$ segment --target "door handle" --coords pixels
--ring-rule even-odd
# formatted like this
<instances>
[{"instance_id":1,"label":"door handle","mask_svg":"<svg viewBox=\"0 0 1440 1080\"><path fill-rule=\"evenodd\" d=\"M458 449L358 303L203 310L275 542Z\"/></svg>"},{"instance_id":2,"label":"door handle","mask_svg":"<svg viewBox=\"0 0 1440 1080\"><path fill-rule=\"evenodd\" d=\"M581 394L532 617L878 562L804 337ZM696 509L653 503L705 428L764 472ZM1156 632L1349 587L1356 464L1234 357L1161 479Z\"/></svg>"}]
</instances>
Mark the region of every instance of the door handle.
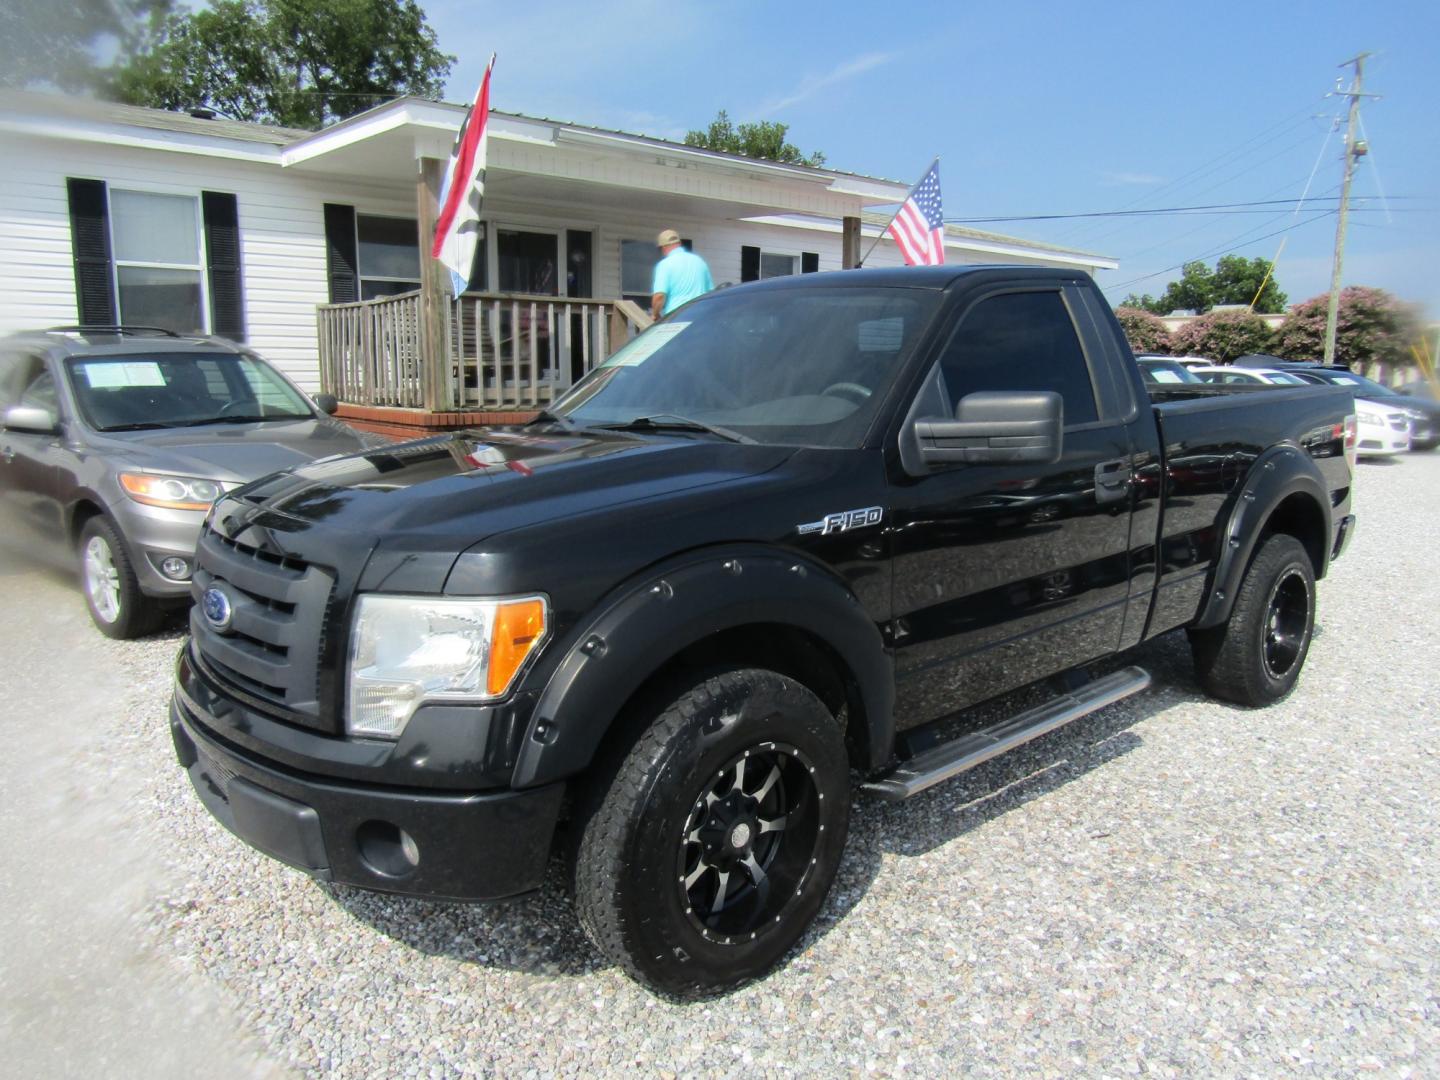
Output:
<instances>
[{"instance_id":1,"label":"door handle","mask_svg":"<svg viewBox=\"0 0 1440 1080\"><path fill-rule=\"evenodd\" d=\"M1096 498L1098 503L1104 504L1125 499L1134 474L1127 460L1121 459L1101 463L1096 465L1094 473Z\"/></svg>"}]
</instances>

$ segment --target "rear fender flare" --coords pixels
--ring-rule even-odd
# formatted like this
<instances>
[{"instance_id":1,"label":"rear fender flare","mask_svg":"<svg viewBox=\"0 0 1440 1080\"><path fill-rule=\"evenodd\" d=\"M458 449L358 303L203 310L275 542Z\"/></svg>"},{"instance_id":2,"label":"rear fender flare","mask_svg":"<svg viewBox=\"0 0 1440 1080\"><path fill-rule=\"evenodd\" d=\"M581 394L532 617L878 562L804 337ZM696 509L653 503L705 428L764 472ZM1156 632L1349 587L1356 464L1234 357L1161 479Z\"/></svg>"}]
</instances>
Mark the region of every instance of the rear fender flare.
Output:
<instances>
[{"instance_id":1,"label":"rear fender flare","mask_svg":"<svg viewBox=\"0 0 1440 1080\"><path fill-rule=\"evenodd\" d=\"M588 767L623 706L646 681L682 650L713 633L754 624L780 624L800 629L825 642L849 668L863 704L871 757L888 758L893 742L893 669L879 629L850 589L828 569L803 558L766 549L729 547L715 549L651 569L615 593L566 637L564 654L543 687L520 748L512 782L516 788L534 787L568 777Z\"/></svg>"},{"instance_id":2,"label":"rear fender flare","mask_svg":"<svg viewBox=\"0 0 1440 1080\"><path fill-rule=\"evenodd\" d=\"M1241 484L1221 539L1221 549L1208 598L1194 625L1195 629L1220 625L1228 619L1244 575L1270 520L1282 503L1296 494L1312 503L1321 523L1321 534L1315 547L1321 554L1314 573L1317 579L1323 576L1327 565L1331 527L1331 505L1325 480L1319 469L1307 453L1292 445L1284 444L1268 449L1257 458ZM1312 546L1306 537L1300 537L1309 550Z\"/></svg>"}]
</instances>

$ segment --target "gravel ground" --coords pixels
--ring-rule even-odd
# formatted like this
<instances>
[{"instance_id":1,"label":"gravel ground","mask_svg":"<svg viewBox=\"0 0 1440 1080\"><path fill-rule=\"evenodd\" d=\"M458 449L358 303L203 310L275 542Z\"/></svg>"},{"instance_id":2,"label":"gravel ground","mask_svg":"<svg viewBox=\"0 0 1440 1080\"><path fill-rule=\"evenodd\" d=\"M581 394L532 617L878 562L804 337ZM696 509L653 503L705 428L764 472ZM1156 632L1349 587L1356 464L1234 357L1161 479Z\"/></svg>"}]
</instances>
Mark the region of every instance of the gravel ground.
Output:
<instances>
[{"instance_id":1,"label":"gravel ground","mask_svg":"<svg viewBox=\"0 0 1440 1080\"><path fill-rule=\"evenodd\" d=\"M177 635L106 646L135 674L121 707L94 719L117 753L134 757L149 779L127 810L151 844L157 883L145 905L152 944L208 993L218 992L274 1057L298 1072L345 1076L574 1075L632 1068L659 1075L920 1073L1238 1075L1440 1075L1440 859L1436 844L1440 725L1434 650L1440 595L1432 544L1440 529L1440 453L1359 466L1354 544L1320 588L1320 625L1300 687L1284 704L1259 712L1208 702L1195 688L1183 635L1151 643L1133 657L1154 673L1156 687L900 806L859 795L845 863L819 923L781 969L762 982L717 1001L681 1007L655 999L606 965L584 939L558 886L530 900L491 908L423 904L323 886L253 853L204 814L172 760L164 711Z\"/></svg>"}]
</instances>

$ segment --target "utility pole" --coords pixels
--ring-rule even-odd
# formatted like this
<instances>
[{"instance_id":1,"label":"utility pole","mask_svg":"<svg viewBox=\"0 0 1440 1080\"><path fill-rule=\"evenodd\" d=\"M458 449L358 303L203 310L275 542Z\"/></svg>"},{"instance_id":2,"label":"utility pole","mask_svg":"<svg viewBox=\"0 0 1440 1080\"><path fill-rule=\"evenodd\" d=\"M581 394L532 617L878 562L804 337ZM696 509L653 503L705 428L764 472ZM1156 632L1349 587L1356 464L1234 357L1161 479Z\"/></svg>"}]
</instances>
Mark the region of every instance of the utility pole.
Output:
<instances>
[{"instance_id":1,"label":"utility pole","mask_svg":"<svg viewBox=\"0 0 1440 1080\"><path fill-rule=\"evenodd\" d=\"M1348 207L1355 163L1369 151L1366 143L1356 138L1360 98L1379 96L1362 92L1364 60L1371 54L1363 53L1343 63L1341 67L1353 65L1354 73L1350 89L1339 94L1349 97L1348 121L1345 148L1345 163L1336 234L1324 345L1324 364L1334 363L1344 250L1348 217Z\"/></svg>"}]
</instances>

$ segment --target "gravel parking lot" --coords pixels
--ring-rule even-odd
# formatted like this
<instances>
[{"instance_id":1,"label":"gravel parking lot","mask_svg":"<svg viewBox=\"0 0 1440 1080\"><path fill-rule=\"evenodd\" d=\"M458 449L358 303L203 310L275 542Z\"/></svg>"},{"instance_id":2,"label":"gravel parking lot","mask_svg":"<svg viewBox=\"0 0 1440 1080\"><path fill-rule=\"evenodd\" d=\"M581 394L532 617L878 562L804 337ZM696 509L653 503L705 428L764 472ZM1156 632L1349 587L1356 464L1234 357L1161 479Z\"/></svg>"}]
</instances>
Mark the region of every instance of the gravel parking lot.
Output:
<instances>
[{"instance_id":1,"label":"gravel parking lot","mask_svg":"<svg viewBox=\"0 0 1440 1080\"><path fill-rule=\"evenodd\" d=\"M95 998L152 1018L187 1002L175 1025L108 1060L111 1075L194 1071L164 1046L177 1039L226 1072L355 1076L574 1075L633 1069L663 1075L918 1073L1238 1075L1440 1075L1440 727L1435 652L1440 620L1440 452L1359 466L1356 540L1321 588L1319 629L1300 688L1282 705L1257 713L1206 701L1195 688L1183 635L1150 644L1134 658L1154 673L1156 687L900 806L860 796L842 874L815 930L771 978L720 1000L680 1007L655 999L605 964L582 936L557 881L537 898L489 909L429 904L325 887L253 853L204 814L172 758L164 711L178 632L135 643L104 643L85 626L81 599L50 575L16 566L0 577L6 617L0 663L22 703L3 718L8 739L27 726L25 767L5 765L4 787L35 820L4 827L5 859L35 867L5 887L10 906L28 918L4 931L5 1043L28 1051L40 1071L69 1071L43 1041L85 1026ZM124 908L107 923L145 963L93 963L59 986L45 973L73 948L55 926L86 918L95 895ZM108 709L54 709L57 684L91 680L73 659L93 653ZM16 960L10 945L46 920L56 955ZM73 818L97 812L124 832L124 844L98 844ZM54 992L63 1026L24 1012L26 1000ZM74 842L53 868L34 847ZM75 618L30 618L49 605L66 605ZM69 799L38 798L62 775ZM70 636L37 648L43 633Z\"/></svg>"}]
</instances>

